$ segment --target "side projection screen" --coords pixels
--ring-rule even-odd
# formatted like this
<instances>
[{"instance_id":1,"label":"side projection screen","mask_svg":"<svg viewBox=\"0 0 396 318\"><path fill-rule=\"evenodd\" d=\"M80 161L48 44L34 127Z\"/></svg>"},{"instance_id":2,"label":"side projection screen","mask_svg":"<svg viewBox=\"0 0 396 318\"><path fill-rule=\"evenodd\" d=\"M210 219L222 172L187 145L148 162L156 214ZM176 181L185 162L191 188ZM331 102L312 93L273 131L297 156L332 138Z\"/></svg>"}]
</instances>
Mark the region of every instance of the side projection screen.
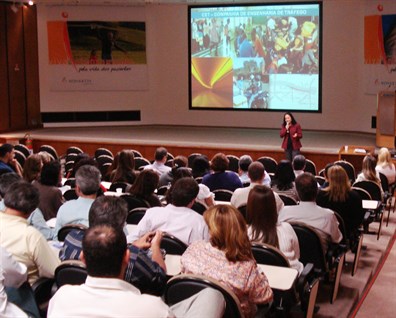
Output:
<instances>
[{"instance_id":1,"label":"side projection screen","mask_svg":"<svg viewBox=\"0 0 396 318\"><path fill-rule=\"evenodd\" d=\"M253 110L321 112L321 106L321 3L285 3L273 4L189 6L189 69L190 109L235 110Z\"/></svg>"}]
</instances>

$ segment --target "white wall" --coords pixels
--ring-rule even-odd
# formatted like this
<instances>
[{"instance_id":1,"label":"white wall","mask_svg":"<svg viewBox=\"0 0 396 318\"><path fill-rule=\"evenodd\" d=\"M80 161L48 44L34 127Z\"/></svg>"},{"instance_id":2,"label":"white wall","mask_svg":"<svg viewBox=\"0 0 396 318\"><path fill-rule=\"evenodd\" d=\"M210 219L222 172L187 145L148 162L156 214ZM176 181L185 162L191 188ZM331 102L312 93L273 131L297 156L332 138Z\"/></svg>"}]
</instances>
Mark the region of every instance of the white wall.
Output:
<instances>
[{"instance_id":1,"label":"white wall","mask_svg":"<svg viewBox=\"0 0 396 318\"><path fill-rule=\"evenodd\" d=\"M144 7L76 7L80 12L96 10L100 16L108 15L108 19L121 19L125 17L132 19L137 10L145 11L146 20L149 87L148 91L112 92L53 92L49 91L48 64L46 26L47 6L39 6L38 11L40 88L41 111L50 111L135 110L140 109L142 121L134 124L148 124L245 127L260 128L279 128L283 113L275 112L193 111L188 109L188 45L187 6L183 4L166 5L162 4L149 4ZM377 1L348 0L330 1L323 2L323 29L322 114L295 113L296 118L302 125L304 129L352 131L375 133L375 129L371 129L371 117L376 115L376 95L365 95L363 76L364 16L368 14L376 14ZM387 14L395 14L396 0L383 0L384 14L389 8L394 11Z\"/></svg>"}]
</instances>

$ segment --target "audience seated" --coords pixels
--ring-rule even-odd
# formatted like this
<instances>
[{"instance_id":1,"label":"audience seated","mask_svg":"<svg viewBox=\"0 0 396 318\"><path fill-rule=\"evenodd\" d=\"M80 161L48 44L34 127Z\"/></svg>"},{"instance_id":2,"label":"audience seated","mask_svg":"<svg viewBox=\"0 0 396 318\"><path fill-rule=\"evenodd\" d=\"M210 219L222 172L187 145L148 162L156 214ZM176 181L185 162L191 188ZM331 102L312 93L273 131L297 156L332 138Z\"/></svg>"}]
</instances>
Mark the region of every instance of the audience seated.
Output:
<instances>
[{"instance_id":1,"label":"audience seated","mask_svg":"<svg viewBox=\"0 0 396 318\"><path fill-rule=\"evenodd\" d=\"M201 178L205 175L209 173L210 173L210 163L206 155L197 155L199 156L195 157L192 163L192 170L193 178Z\"/></svg>"},{"instance_id":2,"label":"audience seated","mask_svg":"<svg viewBox=\"0 0 396 318\"><path fill-rule=\"evenodd\" d=\"M46 221L52 218L55 218L60 207L65 201L62 195L62 193L58 186L61 182L61 164L57 161L51 161L43 166L39 180L33 181L33 185L39 190L40 198L39 208L42 212Z\"/></svg>"},{"instance_id":3,"label":"audience seated","mask_svg":"<svg viewBox=\"0 0 396 318\"><path fill-rule=\"evenodd\" d=\"M98 168L98 164L94 157L89 156L87 153L78 153L74 161L73 169L70 172L66 177L69 178L75 178L76 173L79 168L84 165L90 165L94 166Z\"/></svg>"},{"instance_id":4,"label":"audience seated","mask_svg":"<svg viewBox=\"0 0 396 318\"><path fill-rule=\"evenodd\" d=\"M298 202L299 200L295 186L294 179L295 181L295 177L291 162L288 160L281 160L278 164L276 170L273 180L272 179L271 187L273 191L279 194L284 194L290 196Z\"/></svg>"},{"instance_id":5,"label":"audience seated","mask_svg":"<svg viewBox=\"0 0 396 318\"><path fill-rule=\"evenodd\" d=\"M196 181L190 177L186 177L176 181L171 190L171 201L166 207L156 207L148 209L136 228L128 237L128 241L134 241L151 231L160 230L176 237L188 245L197 240L208 240L208 229L204 221L202 216L191 209L199 192L199 187Z\"/></svg>"},{"instance_id":6,"label":"audience seated","mask_svg":"<svg viewBox=\"0 0 396 318\"><path fill-rule=\"evenodd\" d=\"M297 177L303 173L306 165L306 160L305 156L301 155L296 155L293 159L292 164L295 177Z\"/></svg>"},{"instance_id":7,"label":"audience seated","mask_svg":"<svg viewBox=\"0 0 396 318\"><path fill-rule=\"evenodd\" d=\"M124 280L131 283L142 292L153 294L160 294L166 283L166 267L160 249L162 235L160 231L156 232L148 232L145 236L129 245L130 257L127 269L125 273ZM89 212L89 224L91 228L98 225L109 225L118 229L123 229L124 227L127 215L127 203L120 198L105 196L101 196L94 201ZM79 259L82 248L82 242L85 231L78 230L74 230L67 235L59 255L61 260L74 259ZM149 248L151 256L147 253Z\"/></svg>"},{"instance_id":8,"label":"audience seated","mask_svg":"<svg viewBox=\"0 0 396 318\"><path fill-rule=\"evenodd\" d=\"M196 317L221 317L224 310L224 299L220 292L210 289L206 289L184 301L169 308L159 297L141 294L137 288L123 280L130 260L130 255L125 236L120 228L117 229L107 225L99 225L88 229L83 239L81 259L86 265L88 276L84 285L63 285L50 300L48 312L48 317L159 317L189 317L195 313ZM159 239L159 234L152 239L155 240Z\"/></svg>"},{"instance_id":9,"label":"audience seated","mask_svg":"<svg viewBox=\"0 0 396 318\"><path fill-rule=\"evenodd\" d=\"M222 153L218 153L211 159L211 165L212 173L205 175L202 180L202 184L204 184L209 187L210 190L213 191L217 189L224 189L232 191L243 186L238 176L235 172L229 171L225 171L228 169L229 161L227 157Z\"/></svg>"},{"instance_id":10,"label":"audience seated","mask_svg":"<svg viewBox=\"0 0 396 318\"><path fill-rule=\"evenodd\" d=\"M41 155L37 154L31 154L26 160L23 167L23 179L30 183L39 179L43 163Z\"/></svg>"},{"instance_id":11,"label":"audience seated","mask_svg":"<svg viewBox=\"0 0 396 318\"><path fill-rule=\"evenodd\" d=\"M168 154L167 149L163 147L160 147L156 149L156 150L154 158L154 163L144 166L144 170L150 169L153 170L160 176L165 173L169 172L171 169L171 167L165 165L167 158Z\"/></svg>"},{"instance_id":12,"label":"audience seated","mask_svg":"<svg viewBox=\"0 0 396 318\"><path fill-rule=\"evenodd\" d=\"M271 245L279 249L287 258L291 267L296 269L300 273L303 271L303 264L299 261L300 253L298 238L290 224L286 222L278 222L278 215L274 193L270 188L262 185L255 186L250 192L247 203L247 224L249 225L248 232L249 237L252 241Z\"/></svg>"},{"instance_id":13,"label":"audience seated","mask_svg":"<svg viewBox=\"0 0 396 318\"><path fill-rule=\"evenodd\" d=\"M46 222L40 209L36 208L30 215L27 220L29 225L31 225L39 231L44 236L46 240L52 240L54 236L54 230L48 226ZM2 199L7 192L13 185L13 184L17 182L22 181L22 178L18 174L14 173L7 173L0 176L0 195ZM0 199L0 212L5 210L4 200Z\"/></svg>"},{"instance_id":14,"label":"audience seated","mask_svg":"<svg viewBox=\"0 0 396 318\"><path fill-rule=\"evenodd\" d=\"M173 161L173 165L172 170L169 171L161 175L159 181L158 188L163 186L167 186L171 184L173 180L174 175L174 171L179 168L188 166L188 159L184 156L176 156Z\"/></svg>"},{"instance_id":15,"label":"audience seated","mask_svg":"<svg viewBox=\"0 0 396 318\"><path fill-rule=\"evenodd\" d=\"M316 203L317 191L318 193L317 184L314 176L310 173L304 173L296 178L296 187L300 201L299 205L290 206L286 206L280 211L278 220L281 222L302 222L311 226L317 230L320 235L322 240L323 250L327 251L329 242L338 243L342 240L342 235L339 229L339 225L336 216L332 210L320 207Z\"/></svg>"},{"instance_id":16,"label":"audience seated","mask_svg":"<svg viewBox=\"0 0 396 318\"><path fill-rule=\"evenodd\" d=\"M129 191L129 193L137 198L147 202L150 207L161 206L161 203L157 195L154 193L158 186L159 178L158 174L152 170L142 170L137 177L137 178Z\"/></svg>"},{"instance_id":17,"label":"audience seated","mask_svg":"<svg viewBox=\"0 0 396 318\"><path fill-rule=\"evenodd\" d=\"M190 273L204 275L215 279L229 288L234 292L241 302L241 307L245 317L254 317L257 310L256 304L264 304L269 302L273 299L273 294L265 274L259 270L252 254L250 242L248 238L246 224L240 212L230 205L217 205L208 209L204 214L204 218L209 228L210 238L210 242L198 241L191 244L181 258L182 269L182 273Z\"/></svg>"},{"instance_id":18,"label":"audience seated","mask_svg":"<svg viewBox=\"0 0 396 318\"><path fill-rule=\"evenodd\" d=\"M18 175L22 176L22 170L21 168L14 157L15 157L15 153L14 148L15 147L10 144L6 143L0 146L0 173L12 172L16 172Z\"/></svg>"},{"instance_id":19,"label":"audience seated","mask_svg":"<svg viewBox=\"0 0 396 318\"><path fill-rule=\"evenodd\" d=\"M248 176L251 184L247 187L236 189L233 194L231 198L231 204L238 208L242 205L246 205L247 204L249 192L257 185L262 185L265 178L265 172L263 164L257 161L250 164L248 170ZM277 211L278 212L283 208L284 204L282 200L275 192L275 196Z\"/></svg>"},{"instance_id":20,"label":"audience seated","mask_svg":"<svg viewBox=\"0 0 396 318\"><path fill-rule=\"evenodd\" d=\"M135 165L134 154L132 150L126 150L124 149L117 154L117 167L110 174L110 182L114 183L117 182L123 182L127 183L131 185L135 182L137 175L135 169Z\"/></svg>"},{"instance_id":21,"label":"audience seated","mask_svg":"<svg viewBox=\"0 0 396 318\"><path fill-rule=\"evenodd\" d=\"M55 229L55 239L57 239L57 235L60 228L67 224L80 224L88 226L88 213L91 206L97 195L97 193L100 187L101 177L99 170L95 167L91 165L83 165L76 171L76 192L79 197L75 200L70 200L64 203L60 208L57 214Z\"/></svg>"},{"instance_id":22,"label":"audience seated","mask_svg":"<svg viewBox=\"0 0 396 318\"><path fill-rule=\"evenodd\" d=\"M383 191L381 184L379 173L376 169L376 165L377 163L376 158L370 155L366 155L363 160L361 173L358 174L356 179L355 182L366 181L372 181L378 184L381 190L381 191L382 198L384 194Z\"/></svg>"},{"instance_id":23,"label":"audience seated","mask_svg":"<svg viewBox=\"0 0 396 318\"><path fill-rule=\"evenodd\" d=\"M239 162L239 177L242 183L242 184L246 184L251 183L251 180L248 174L248 170L250 165L253 161L250 155L244 155L240 157ZM264 168L264 177L262 181L262 184L269 186L270 186L271 182L271 178Z\"/></svg>"},{"instance_id":24,"label":"audience seated","mask_svg":"<svg viewBox=\"0 0 396 318\"><path fill-rule=\"evenodd\" d=\"M396 171L395 166L392 161L391 158L390 153L388 149L383 147L379 150L378 155L378 161L375 169L376 169L377 172L382 173L386 176L388 180L388 184L391 185L395 183L396 181Z\"/></svg>"},{"instance_id":25,"label":"audience seated","mask_svg":"<svg viewBox=\"0 0 396 318\"><path fill-rule=\"evenodd\" d=\"M350 182L347 174L341 166L335 165L328 170L328 179L329 185L318 193L316 201L319 206L330 209L340 215L344 221L346 232L348 236L356 231L362 223L365 212L362 207L362 201L359 195L351 189Z\"/></svg>"},{"instance_id":26,"label":"audience seated","mask_svg":"<svg viewBox=\"0 0 396 318\"><path fill-rule=\"evenodd\" d=\"M28 269L28 280L31 285L41 277L53 277L55 269L60 263L59 259L40 232L28 224L27 220L30 215L37 207L39 203L39 194L37 189L32 185L24 181L20 181L13 184L7 191L4 197L5 211L0 214L0 244L12 254L15 260L25 265Z\"/></svg>"}]
</instances>

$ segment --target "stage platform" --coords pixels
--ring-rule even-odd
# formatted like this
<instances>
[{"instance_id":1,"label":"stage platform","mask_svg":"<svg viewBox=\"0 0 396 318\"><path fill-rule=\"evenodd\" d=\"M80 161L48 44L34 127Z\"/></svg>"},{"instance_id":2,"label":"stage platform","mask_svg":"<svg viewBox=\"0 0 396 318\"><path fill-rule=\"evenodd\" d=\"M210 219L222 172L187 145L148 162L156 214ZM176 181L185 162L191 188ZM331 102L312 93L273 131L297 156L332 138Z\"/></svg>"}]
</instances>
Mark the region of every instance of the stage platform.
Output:
<instances>
[{"instance_id":1,"label":"stage platform","mask_svg":"<svg viewBox=\"0 0 396 318\"><path fill-rule=\"evenodd\" d=\"M55 147L60 155L64 154L69 146L78 146L88 153L93 154L98 147L105 147L115 152L127 147L140 151L145 158L152 160L155 148L159 146L164 146L174 155L188 155L195 152L203 153L210 157L219 151L240 156L244 154L249 154L255 159L261 156L268 155L280 161L284 157L278 130L274 129L228 128L149 125L150 126L122 126L45 128L41 129L0 134L0 142L17 143L26 133L30 133L35 151L43 144L49 144ZM344 132L331 132L303 131L302 147L301 151L304 155L316 163L319 170L327 163L338 159L340 148L346 145L350 145L375 147L375 134Z\"/></svg>"}]
</instances>

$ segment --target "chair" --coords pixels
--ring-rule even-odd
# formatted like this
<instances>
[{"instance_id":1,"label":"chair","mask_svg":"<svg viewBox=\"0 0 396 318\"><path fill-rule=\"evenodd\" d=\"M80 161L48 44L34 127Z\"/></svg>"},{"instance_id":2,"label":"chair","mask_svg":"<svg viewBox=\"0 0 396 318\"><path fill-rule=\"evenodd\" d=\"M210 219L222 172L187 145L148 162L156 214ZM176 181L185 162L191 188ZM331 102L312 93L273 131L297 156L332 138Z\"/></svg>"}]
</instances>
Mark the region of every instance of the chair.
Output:
<instances>
[{"instance_id":1,"label":"chair","mask_svg":"<svg viewBox=\"0 0 396 318\"><path fill-rule=\"evenodd\" d=\"M52 278L40 277L36 282L35 281L31 287L33 291L34 298L38 308L41 317L45 317L47 316L47 312L49 301L53 295L54 286L56 281Z\"/></svg>"},{"instance_id":2,"label":"chair","mask_svg":"<svg viewBox=\"0 0 396 318\"><path fill-rule=\"evenodd\" d=\"M68 178L64 183L64 185L67 185L71 187L71 188L75 188L76 180L75 178Z\"/></svg>"},{"instance_id":3,"label":"chair","mask_svg":"<svg viewBox=\"0 0 396 318\"><path fill-rule=\"evenodd\" d=\"M173 160L174 159L174 155L168 152L167 156L167 160Z\"/></svg>"},{"instance_id":4,"label":"chair","mask_svg":"<svg viewBox=\"0 0 396 318\"><path fill-rule=\"evenodd\" d=\"M334 164L339 165L344 168L352 184L354 182L356 178L356 174L355 169L352 163L349 162L344 160L338 160L340 161L335 161Z\"/></svg>"},{"instance_id":5,"label":"chair","mask_svg":"<svg viewBox=\"0 0 396 318\"><path fill-rule=\"evenodd\" d=\"M82 285L85 281L87 276L87 272L85 264L79 260L64 260L55 270L54 278L57 287L59 288L64 285L68 284L69 285Z\"/></svg>"},{"instance_id":6,"label":"chair","mask_svg":"<svg viewBox=\"0 0 396 318\"><path fill-rule=\"evenodd\" d=\"M203 177L196 177L195 179L198 184L201 184L202 182Z\"/></svg>"},{"instance_id":7,"label":"chair","mask_svg":"<svg viewBox=\"0 0 396 318\"><path fill-rule=\"evenodd\" d=\"M66 151L66 155L75 154L77 155L83 153L83 150L80 148L75 146L72 146L68 147Z\"/></svg>"},{"instance_id":8,"label":"chair","mask_svg":"<svg viewBox=\"0 0 396 318\"><path fill-rule=\"evenodd\" d=\"M136 208L147 208L151 207L149 202L132 194L125 194L119 197L121 198L127 202L128 206L128 211L132 210Z\"/></svg>"},{"instance_id":9,"label":"chair","mask_svg":"<svg viewBox=\"0 0 396 318\"><path fill-rule=\"evenodd\" d=\"M322 186L325 182L326 181L324 177L319 175L315 175L315 179L320 186Z\"/></svg>"},{"instance_id":10,"label":"chair","mask_svg":"<svg viewBox=\"0 0 396 318\"><path fill-rule=\"evenodd\" d=\"M87 228L87 226L80 224L66 224L59 230L58 235L58 240L62 242L64 241L68 233L72 231L72 230L76 230L85 231Z\"/></svg>"},{"instance_id":11,"label":"chair","mask_svg":"<svg viewBox=\"0 0 396 318\"><path fill-rule=\"evenodd\" d=\"M20 165L22 167L23 167L27 157L20 151L18 150L14 150L15 158Z\"/></svg>"},{"instance_id":12,"label":"chair","mask_svg":"<svg viewBox=\"0 0 396 318\"><path fill-rule=\"evenodd\" d=\"M243 204L238 207L238 211L241 213L245 220L247 220L247 204Z\"/></svg>"},{"instance_id":13,"label":"chair","mask_svg":"<svg viewBox=\"0 0 396 318\"><path fill-rule=\"evenodd\" d=\"M138 207L129 211L126 221L127 224L138 224L145 214L147 209L146 207Z\"/></svg>"},{"instance_id":14,"label":"chair","mask_svg":"<svg viewBox=\"0 0 396 318\"><path fill-rule=\"evenodd\" d=\"M134 162L135 160L135 168L136 170L140 170L145 166L150 164L150 161L143 157L135 157Z\"/></svg>"},{"instance_id":15,"label":"chair","mask_svg":"<svg viewBox=\"0 0 396 318\"><path fill-rule=\"evenodd\" d=\"M317 277L329 281L329 277L330 271L335 270L335 277L333 282L331 282L331 288L330 303L334 303L337 297L345 256L345 246L338 244L333 244L326 253L323 250L320 237L317 233L315 229L306 224L297 222L290 222L298 238L300 250L300 261L305 265L309 263L313 263Z\"/></svg>"},{"instance_id":16,"label":"chair","mask_svg":"<svg viewBox=\"0 0 396 318\"><path fill-rule=\"evenodd\" d=\"M243 187L249 187L250 185L250 181L246 181L242 183Z\"/></svg>"},{"instance_id":17,"label":"chair","mask_svg":"<svg viewBox=\"0 0 396 318\"><path fill-rule=\"evenodd\" d=\"M234 155L226 155L229 161L229 165L228 170L234 171L234 172L238 173L239 167L239 157L238 157Z\"/></svg>"},{"instance_id":18,"label":"chair","mask_svg":"<svg viewBox=\"0 0 396 318\"><path fill-rule=\"evenodd\" d=\"M173 166L174 159L168 159L165 163L165 165L172 168Z\"/></svg>"},{"instance_id":19,"label":"chair","mask_svg":"<svg viewBox=\"0 0 396 318\"><path fill-rule=\"evenodd\" d=\"M323 169L319 170L318 175L319 176L323 177L324 179L325 175L325 168L321 168Z\"/></svg>"},{"instance_id":20,"label":"chair","mask_svg":"<svg viewBox=\"0 0 396 318\"><path fill-rule=\"evenodd\" d=\"M274 247L267 244L261 243L252 243L252 252L254 257L258 264L264 264L268 265L286 267L290 267L290 266L289 262L284 254L278 249Z\"/></svg>"},{"instance_id":21,"label":"chair","mask_svg":"<svg viewBox=\"0 0 396 318\"><path fill-rule=\"evenodd\" d=\"M101 165L108 163L112 164L114 159L111 156L103 154L104 155L101 155L97 157L95 157L97 162L98 162L99 166L103 166Z\"/></svg>"},{"instance_id":22,"label":"chair","mask_svg":"<svg viewBox=\"0 0 396 318\"><path fill-rule=\"evenodd\" d=\"M388 206L388 213L387 217L386 226L388 226L390 214L392 203L393 190L390 189L387 177L382 173L379 173L380 178L381 182L381 186L384 194L384 200L383 198L384 206L386 209Z\"/></svg>"},{"instance_id":23,"label":"chair","mask_svg":"<svg viewBox=\"0 0 396 318\"><path fill-rule=\"evenodd\" d=\"M270 174L271 175L275 174L277 167L277 162L274 158L267 156L263 156L259 158L256 160L260 162L264 165L266 172Z\"/></svg>"},{"instance_id":24,"label":"chair","mask_svg":"<svg viewBox=\"0 0 396 318\"><path fill-rule=\"evenodd\" d=\"M76 153L68 153L70 154L66 154L65 158L65 162L69 162L70 161L75 162L75 161L78 156L78 154Z\"/></svg>"},{"instance_id":25,"label":"chair","mask_svg":"<svg viewBox=\"0 0 396 318\"><path fill-rule=\"evenodd\" d=\"M30 156L31 152L27 146L23 144L18 144L14 146L14 150L17 150L24 154L26 158Z\"/></svg>"},{"instance_id":26,"label":"chair","mask_svg":"<svg viewBox=\"0 0 396 318\"><path fill-rule=\"evenodd\" d=\"M188 167L192 168L192 164L195 158L202 155L201 153L193 153L189 155L188 158Z\"/></svg>"},{"instance_id":27,"label":"chair","mask_svg":"<svg viewBox=\"0 0 396 318\"><path fill-rule=\"evenodd\" d=\"M169 186L167 185L162 185L164 186L160 186L157 190L157 195L165 195L169 188Z\"/></svg>"},{"instance_id":28,"label":"chair","mask_svg":"<svg viewBox=\"0 0 396 318\"><path fill-rule=\"evenodd\" d=\"M128 183L124 182L115 182L111 184L109 188L109 191L115 192L118 191L116 190L120 188L122 189L122 193L125 193L127 188L129 185Z\"/></svg>"},{"instance_id":29,"label":"chair","mask_svg":"<svg viewBox=\"0 0 396 318\"><path fill-rule=\"evenodd\" d=\"M182 274L173 277L169 280L165 288L164 295L165 302L170 306L190 297L207 287L213 288L221 292L225 299L226 305L225 311L223 317L226 318L242 318L243 316L239 300L232 290L213 279L205 276L188 274Z\"/></svg>"},{"instance_id":30,"label":"chair","mask_svg":"<svg viewBox=\"0 0 396 318\"><path fill-rule=\"evenodd\" d=\"M233 192L229 190L225 189L217 189L213 191L211 192L213 192L215 196L214 200L217 201L223 201L230 202Z\"/></svg>"},{"instance_id":31,"label":"chair","mask_svg":"<svg viewBox=\"0 0 396 318\"><path fill-rule=\"evenodd\" d=\"M202 203L195 201L192 207L191 208L191 209L200 214L203 215L203 214L206 210L207 209Z\"/></svg>"},{"instance_id":32,"label":"chair","mask_svg":"<svg viewBox=\"0 0 396 318\"><path fill-rule=\"evenodd\" d=\"M111 157L114 158L114 155L113 154L109 149L105 148L100 148L96 149L96 150L94 154L94 157L97 158L102 155L106 155Z\"/></svg>"},{"instance_id":33,"label":"chair","mask_svg":"<svg viewBox=\"0 0 396 318\"><path fill-rule=\"evenodd\" d=\"M279 196L282 200L285 206L295 205L299 204L298 203L294 198L289 196L285 194L278 194Z\"/></svg>"},{"instance_id":34,"label":"chair","mask_svg":"<svg viewBox=\"0 0 396 318\"><path fill-rule=\"evenodd\" d=\"M134 149L131 149L131 150L133 153L135 158L138 157L143 157L141 153L138 151Z\"/></svg>"},{"instance_id":35,"label":"chair","mask_svg":"<svg viewBox=\"0 0 396 318\"><path fill-rule=\"evenodd\" d=\"M109 177L110 173L109 172L110 168L112 165L112 163L104 163L101 165L99 165L99 170L101 174L102 178L102 181L109 181Z\"/></svg>"},{"instance_id":36,"label":"chair","mask_svg":"<svg viewBox=\"0 0 396 318\"><path fill-rule=\"evenodd\" d=\"M164 233L162 238L160 247L165 250L167 254L178 255L182 255L185 251L187 249L187 245L179 239L172 235L167 233Z\"/></svg>"},{"instance_id":37,"label":"chair","mask_svg":"<svg viewBox=\"0 0 396 318\"><path fill-rule=\"evenodd\" d=\"M67 190L63 193L63 197L64 197L66 201L73 200L77 199L78 197L77 193L76 193L74 188Z\"/></svg>"},{"instance_id":38,"label":"chair","mask_svg":"<svg viewBox=\"0 0 396 318\"><path fill-rule=\"evenodd\" d=\"M49 145L43 145L39 147L39 152L46 152L50 154L54 160L58 160L59 158L58 154L54 147L53 147Z\"/></svg>"},{"instance_id":39,"label":"chair","mask_svg":"<svg viewBox=\"0 0 396 318\"><path fill-rule=\"evenodd\" d=\"M306 163L304 171L307 172L308 172L314 175L314 176L317 175L317 171L315 163L311 160L310 159L306 159Z\"/></svg>"}]
</instances>

